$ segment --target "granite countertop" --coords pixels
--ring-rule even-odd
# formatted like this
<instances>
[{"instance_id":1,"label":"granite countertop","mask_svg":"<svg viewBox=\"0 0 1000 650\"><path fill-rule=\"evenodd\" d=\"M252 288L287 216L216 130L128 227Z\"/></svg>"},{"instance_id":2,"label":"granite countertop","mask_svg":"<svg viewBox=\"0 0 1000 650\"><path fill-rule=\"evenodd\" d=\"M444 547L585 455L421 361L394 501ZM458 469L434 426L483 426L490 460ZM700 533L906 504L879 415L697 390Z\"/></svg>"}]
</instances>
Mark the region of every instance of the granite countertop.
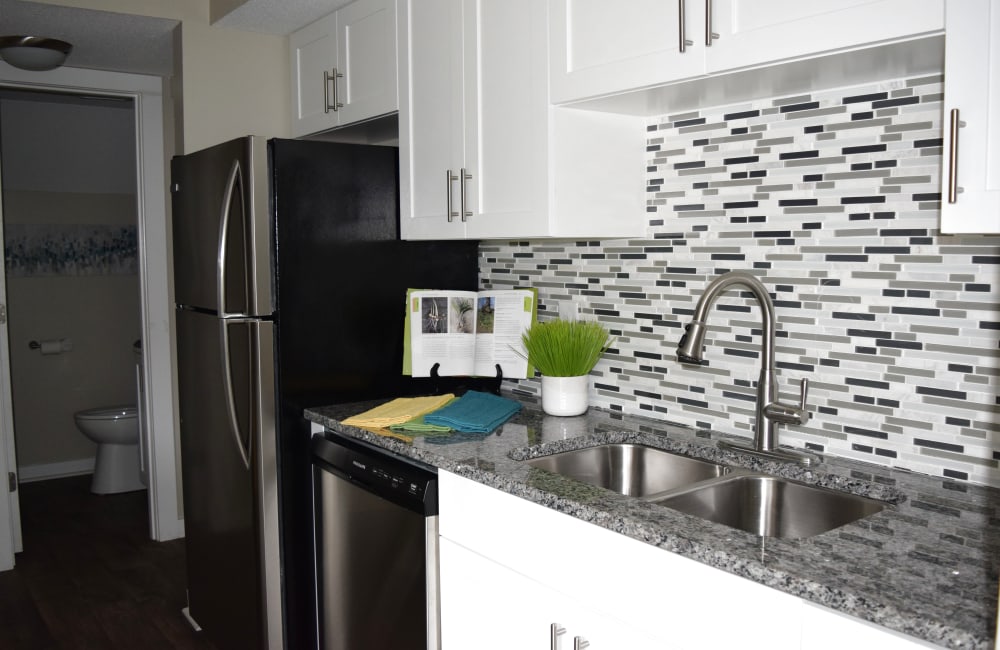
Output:
<instances>
[{"instance_id":1,"label":"granite countertop","mask_svg":"<svg viewBox=\"0 0 1000 650\"><path fill-rule=\"evenodd\" d=\"M522 402L522 411L491 434L458 434L437 438L417 438L411 443L341 424L341 420L375 406L377 401L306 409L306 419L345 435L361 439L409 458L454 473L661 548L773 588L944 647L993 650L996 625L1000 534L1000 490L832 457L810 468L765 461L715 447L715 441L733 436L590 408L586 415L571 418L546 416L527 396L507 395ZM880 499L888 503L881 513L806 539L764 538L529 467L521 460L608 442L639 443Z\"/></svg>"}]
</instances>

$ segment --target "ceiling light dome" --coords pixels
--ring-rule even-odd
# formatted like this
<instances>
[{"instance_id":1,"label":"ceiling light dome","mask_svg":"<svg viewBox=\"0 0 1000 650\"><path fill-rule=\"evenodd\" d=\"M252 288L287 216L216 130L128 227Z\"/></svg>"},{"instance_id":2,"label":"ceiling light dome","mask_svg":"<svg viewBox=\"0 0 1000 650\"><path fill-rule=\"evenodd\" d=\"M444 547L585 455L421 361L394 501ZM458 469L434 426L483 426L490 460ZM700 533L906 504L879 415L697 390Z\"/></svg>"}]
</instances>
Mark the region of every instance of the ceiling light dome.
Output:
<instances>
[{"instance_id":1,"label":"ceiling light dome","mask_svg":"<svg viewBox=\"0 0 1000 650\"><path fill-rule=\"evenodd\" d=\"M50 70L61 66L72 49L72 45L64 41L50 38L16 35L18 36L0 36L0 57L11 65L25 70L38 71Z\"/></svg>"}]
</instances>

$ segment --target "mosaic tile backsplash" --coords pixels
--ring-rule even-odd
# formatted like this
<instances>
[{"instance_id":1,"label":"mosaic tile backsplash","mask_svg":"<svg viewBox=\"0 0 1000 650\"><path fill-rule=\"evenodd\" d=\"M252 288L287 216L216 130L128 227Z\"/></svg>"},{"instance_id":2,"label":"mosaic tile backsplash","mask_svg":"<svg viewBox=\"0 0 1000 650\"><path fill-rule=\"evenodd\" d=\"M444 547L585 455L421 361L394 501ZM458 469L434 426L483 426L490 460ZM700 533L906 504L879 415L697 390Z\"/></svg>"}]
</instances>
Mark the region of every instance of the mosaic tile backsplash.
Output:
<instances>
[{"instance_id":1,"label":"mosaic tile backsplash","mask_svg":"<svg viewBox=\"0 0 1000 650\"><path fill-rule=\"evenodd\" d=\"M606 323L618 340L593 373L592 405L751 437L759 361L760 317L756 302L734 290L721 297L710 314L705 367L683 366L675 361L675 347L703 289L718 273L747 269L762 280L774 298L777 327L776 359L779 387L785 401L797 401L799 378L809 378L811 420L804 426L778 426L782 444L960 480L1000 486L1000 426L998 422L1000 237L939 235L942 78L934 75L652 118L647 124L647 237L641 240L484 242L480 246L481 284L488 289L528 285L539 288L540 320L557 316L562 302L578 302L582 316ZM517 389L537 392L539 380L520 381Z\"/></svg>"}]
</instances>

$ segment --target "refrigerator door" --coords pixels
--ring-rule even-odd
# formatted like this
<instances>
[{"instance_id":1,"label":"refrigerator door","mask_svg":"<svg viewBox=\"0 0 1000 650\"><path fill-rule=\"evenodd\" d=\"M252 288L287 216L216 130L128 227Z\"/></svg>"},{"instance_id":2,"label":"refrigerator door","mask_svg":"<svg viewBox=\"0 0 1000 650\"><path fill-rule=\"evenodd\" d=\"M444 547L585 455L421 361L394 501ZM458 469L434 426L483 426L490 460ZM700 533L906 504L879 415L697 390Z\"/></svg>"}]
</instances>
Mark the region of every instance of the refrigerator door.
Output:
<instances>
[{"instance_id":1,"label":"refrigerator door","mask_svg":"<svg viewBox=\"0 0 1000 650\"><path fill-rule=\"evenodd\" d=\"M173 158L172 165L175 302L180 305L203 310L220 315L253 316L270 315L273 311L269 206L266 142L259 138L248 136L187 155Z\"/></svg>"},{"instance_id":2,"label":"refrigerator door","mask_svg":"<svg viewBox=\"0 0 1000 650\"><path fill-rule=\"evenodd\" d=\"M277 555L273 374L273 324L267 321L225 319L181 308L177 312L178 376L189 604L190 614L219 650L281 647ZM277 646L268 642L269 635L277 638Z\"/></svg>"}]
</instances>

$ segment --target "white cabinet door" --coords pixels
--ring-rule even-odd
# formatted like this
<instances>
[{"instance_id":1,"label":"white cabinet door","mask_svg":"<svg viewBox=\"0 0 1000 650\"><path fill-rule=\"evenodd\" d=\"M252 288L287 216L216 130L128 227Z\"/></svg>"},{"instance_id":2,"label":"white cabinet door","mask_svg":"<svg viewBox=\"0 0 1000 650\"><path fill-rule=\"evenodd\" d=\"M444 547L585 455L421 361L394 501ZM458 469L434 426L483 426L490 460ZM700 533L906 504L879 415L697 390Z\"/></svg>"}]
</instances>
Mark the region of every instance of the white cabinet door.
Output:
<instances>
[{"instance_id":1,"label":"white cabinet door","mask_svg":"<svg viewBox=\"0 0 1000 650\"><path fill-rule=\"evenodd\" d=\"M548 99L547 4L535 0L410 0L401 4L400 28L400 171L401 231L403 239L492 239L542 237L641 237L644 214L643 159L644 126L641 120L550 107Z\"/></svg>"},{"instance_id":2,"label":"white cabinet door","mask_svg":"<svg viewBox=\"0 0 1000 650\"><path fill-rule=\"evenodd\" d=\"M698 76L705 72L704 48L696 44L705 24L702 3L691 0L630 0L623 2L604 0L550 0L551 101L560 103L635 89ZM691 45L680 45L687 40L693 41Z\"/></svg>"},{"instance_id":3,"label":"white cabinet door","mask_svg":"<svg viewBox=\"0 0 1000 650\"><path fill-rule=\"evenodd\" d=\"M1000 5L991 0L947 0L945 57L944 156L942 167L942 199L941 232L950 234L965 233L1000 233L1000 78Z\"/></svg>"},{"instance_id":4,"label":"white cabinet door","mask_svg":"<svg viewBox=\"0 0 1000 650\"><path fill-rule=\"evenodd\" d=\"M400 28L400 106L399 125L401 232L404 239L457 239L465 237L465 225L457 214L458 175L464 163L463 64L462 16L461 3L455 0L408 0L401 4Z\"/></svg>"},{"instance_id":5,"label":"white cabinet door","mask_svg":"<svg viewBox=\"0 0 1000 650\"><path fill-rule=\"evenodd\" d=\"M557 621L559 614L548 607L549 603L544 602L541 591L527 579L484 558L445 538L441 538L439 547L440 563L440 593L442 650L490 649L545 648L550 624Z\"/></svg>"},{"instance_id":6,"label":"white cabinet door","mask_svg":"<svg viewBox=\"0 0 1000 650\"><path fill-rule=\"evenodd\" d=\"M396 0L358 0L312 23L290 35L289 39L292 85L292 134L297 137L327 130L397 111Z\"/></svg>"},{"instance_id":7,"label":"white cabinet door","mask_svg":"<svg viewBox=\"0 0 1000 650\"><path fill-rule=\"evenodd\" d=\"M549 234L547 216L545 212L547 179L547 73L546 60L547 14L545 4L536 0L464 0L465 40L464 62L465 158L461 167L466 170L465 188L466 228L469 237L481 239L488 238L542 236Z\"/></svg>"},{"instance_id":8,"label":"white cabinet door","mask_svg":"<svg viewBox=\"0 0 1000 650\"><path fill-rule=\"evenodd\" d=\"M708 73L712 73L818 55L942 30L944 26L944 0L795 0L712 0L704 5L709 14L709 27L719 37L710 39L704 34L698 44L712 44L705 48Z\"/></svg>"},{"instance_id":9,"label":"white cabinet door","mask_svg":"<svg viewBox=\"0 0 1000 650\"><path fill-rule=\"evenodd\" d=\"M328 79L337 65L336 16L331 14L306 26L289 36L292 84L292 133L296 136L322 131L336 126L337 114L331 108L333 82Z\"/></svg>"},{"instance_id":10,"label":"white cabinet door","mask_svg":"<svg viewBox=\"0 0 1000 650\"><path fill-rule=\"evenodd\" d=\"M340 125L347 124L390 113L398 109L397 93L396 20L395 0L359 0L337 11L338 73L344 76L336 81L338 102L344 104L338 109Z\"/></svg>"},{"instance_id":11,"label":"white cabinet door","mask_svg":"<svg viewBox=\"0 0 1000 650\"><path fill-rule=\"evenodd\" d=\"M633 629L627 624L595 612L584 603L566 596L445 538L440 539L441 634L442 650L527 650L536 649L569 650L577 637L589 643L590 650L661 650L664 644Z\"/></svg>"}]
</instances>

